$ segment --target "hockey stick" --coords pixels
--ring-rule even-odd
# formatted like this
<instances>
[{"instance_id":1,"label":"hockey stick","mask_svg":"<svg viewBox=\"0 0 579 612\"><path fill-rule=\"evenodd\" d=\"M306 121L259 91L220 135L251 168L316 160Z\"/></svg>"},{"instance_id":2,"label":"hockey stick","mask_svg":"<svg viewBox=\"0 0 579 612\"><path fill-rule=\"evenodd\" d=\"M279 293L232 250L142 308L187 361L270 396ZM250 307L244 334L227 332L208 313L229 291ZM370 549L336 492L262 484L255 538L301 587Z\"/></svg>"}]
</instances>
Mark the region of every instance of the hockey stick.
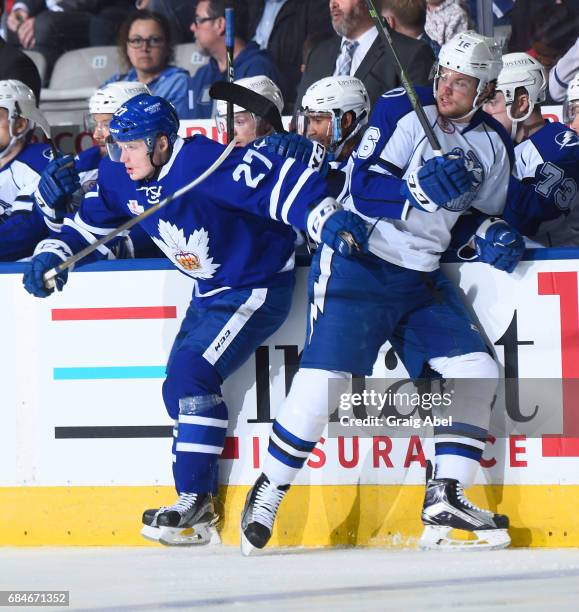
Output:
<instances>
[{"instance_id":1,"label":"hockey stick","mask_svg":"<svg viewBox=\"0 0 579 612\"><path fill-rule=\"evenodd\" d=\"M234 8L229 7L225 9L225 25L226 29L225 33L226 55L226 78L228 83L232 84L234 80L234 69L233 65L234 45ZM227 101L227 130L228 144L234 140L234 107L232 101Z\"/></svg>"},{"instance_id":2,"label":"hockey stick","mask_svg":"<svg viewBox=\"0 0 579 612\"><path fill-rule=\"evenodd\" d=\"M373 0L365 0L371 17L377 29L379 35L388 45L392 53L401 75L401 79L403 87L407 94L412 107L416 114L428 140L432 148L434 156L442 156L443 154L439 141L426 115L422 105L404 67L403 67L394 45L392 38L387 27L384 27L381 16L377 11Z\"/></svg>"},{"instance_id":3,"label":"hockey stick","mask_svg":"<svg viewBox=\"0 0 579 612\"><path fill-rule=\"evenodd\" d=\"M120 226L96 241L92 243L57 266L44 274L44 283L46 288L50 289L55 287L55 277L61 272L71 267L77 262L93 252L99 247L107 243L115 237L131 228L192 189L198 185L215 172L235 148L235 141L231 141L226 148L210 167L194 180L182 187L172 194L139 215L130 219Z\"/></svg>"}]
</instances>

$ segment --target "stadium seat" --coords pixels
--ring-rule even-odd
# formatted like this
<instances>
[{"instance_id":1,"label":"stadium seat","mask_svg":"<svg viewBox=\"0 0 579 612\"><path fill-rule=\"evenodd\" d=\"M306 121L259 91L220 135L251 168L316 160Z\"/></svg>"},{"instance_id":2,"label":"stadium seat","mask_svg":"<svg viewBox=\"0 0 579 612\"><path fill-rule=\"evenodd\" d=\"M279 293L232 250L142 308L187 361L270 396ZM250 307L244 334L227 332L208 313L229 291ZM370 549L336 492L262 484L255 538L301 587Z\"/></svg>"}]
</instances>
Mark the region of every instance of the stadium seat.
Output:
<instances>
[{"instance_id":1,"label":"stadium seat","mask_svg":"<svg viewBox=\"0 0 579 612\"><path fill-rule=\"evenodd\" d=\"M49 88L42 89L40 107L47 117L51 124L82 124L83 113L88 109L87 102L92 93L114 74L121 72L117 47L108 46L106 47L93 47L74 50L65 53L56 61L50 80Z\"/></svg>"},{"instance_id":2,"label":"stadium seat","mask_svg":"<svg viewBox=\"0 0 579 612\"><path fill-rule=\"evenodd\" d=\"M41 84L44 86L46 81L47 63L45 57L39 52L34 51L25 49L21 49L34 63L38 71L41 80Z\"/></svg>"},{"instance_id":3,"label":"stadium seat","mask_svg":"<svg viewBox=\"0 0 579 612\"><path fill-rule=\"evenodd\" d=\"M193 76L198 69L209 61L209 57L204 55L200 52L199 47L196 43L183 43L175 46L175 65L185 69Z\"/></svg>"}]
</instances>

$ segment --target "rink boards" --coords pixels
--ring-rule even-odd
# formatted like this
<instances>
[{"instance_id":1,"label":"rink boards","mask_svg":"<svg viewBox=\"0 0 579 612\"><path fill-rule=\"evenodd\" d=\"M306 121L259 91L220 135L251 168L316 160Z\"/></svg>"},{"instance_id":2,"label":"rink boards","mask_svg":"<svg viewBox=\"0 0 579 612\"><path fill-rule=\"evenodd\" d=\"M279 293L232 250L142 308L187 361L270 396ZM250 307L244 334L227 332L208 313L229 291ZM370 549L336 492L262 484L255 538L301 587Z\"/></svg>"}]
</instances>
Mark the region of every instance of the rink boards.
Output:
<instances>
[{"instance_id":1,"label":"rink boards","mask_svg":"<svg viewBox=\"0 0 579 612\"><path fill-rule=\"evenodd\" d=\"M191 281L162 260L97 263L72 274L65 291L46 300L32 299L21 287L22 264L0 266L0 294L4 308L3 344L0 353L3 426L0 430L0 516L7 527L0 542L6 545L145 545L138 534L141 510L173 501L170 453L171 426L160 393L166 357L190 297ZM501 434L488 444L472 500L510 515L515 546L579 546L579 523L575 510L579 501L579 432L572 418L579 412L572 382L579 377L578 251L570 249L531 250L513 277L480 264L444 264L445 271L457 281L505 371L522 379L550 379L536 392L518 392L517 403L502 384L502 393L510 396ZM376 546L411 544L419 534L425 459L432 456L432 440L427 429L401 438L392 426L380 431L326 432L282 507L273 544L319 546L352 544ZM307 267L299 267L292 311L285 325L223 387L231 413L226 447L220 461L224 520L222 539L227 544L238 542L238 519L248 485L258 476L266 450L270 424L292 378L305 335ZM405 371L386 345L376 363L373 377L405 378Z\"/></svg>"}]
</instances>

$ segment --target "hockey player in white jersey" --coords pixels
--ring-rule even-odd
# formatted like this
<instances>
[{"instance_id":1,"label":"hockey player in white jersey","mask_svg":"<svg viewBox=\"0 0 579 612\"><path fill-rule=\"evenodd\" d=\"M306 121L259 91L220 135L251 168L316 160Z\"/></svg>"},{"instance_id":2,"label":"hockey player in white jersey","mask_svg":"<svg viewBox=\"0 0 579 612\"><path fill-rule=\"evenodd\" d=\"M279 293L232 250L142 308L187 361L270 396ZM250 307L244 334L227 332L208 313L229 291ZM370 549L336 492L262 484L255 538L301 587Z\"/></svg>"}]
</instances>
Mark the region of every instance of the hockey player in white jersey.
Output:
<instances>
[{"instance_id":1,"label":"hockey player in white jersey","mask_svg":"<svg viewBox=\"0 0 579 612\"><path fill-rule=\"evenodd\" d=\"M32 193L38 182L41 173L52 158L51 146L43 144L35 144L30 142L36 124L47 125L46 120L37 108L34 94L28 86L18 80L2 80L0 84L0 261L12 261L31 254L32 250L22 238L20 228L27 223L26 218L32 209L33 201ZM42 228L43 222L39 217L34 223Z\"/></svg>"},{"instance_id":2,"label":"hockey player in white jersey","mask_svg":"<svg viewBox=\"0 0 579 612\"><path fill-rule=\"evenodd\" d=\"M502 217L513 227L529 238L528 246L579 246L579 195L577 187L579 180L579 138L575 132L560 122L550 122L542 117L540 104L545 100L548 82L546 69L535 59L526 53L511 53L503 57L504 66L499 76L496 97L485 105L485 110L501 123L511 134L515 147L515 164L507 201ZM564 121L571 122L572 105L566 104Z\"/></svg>"},{"instance_id":3,"label":"hockey player in white jersey","mask_svg":"<svg viewBox=\"0 0 579 612\"><path fill-rule=\"evenodd\" d=\"M192 299L169 356L162 396L168 413L175 422L173 448L173 472L178 498L174 505L144 511L142 535L167 545L186 545L207 541L216 519L212 499L217 490L218 459L223 449L229 415L221 394L221 383L254 353L255 349L281 325L289 311L294 280L294 227L311 227L312 237L329 243L344 254L356 243L362 250L366 239L366 225L355 215L341 209L333 199L327 197L325 185L315 172L296 162L268 155L255 147L235 149L215 172L194 188L142 221L142 226L175 266L194 281ZM178 118L172 106L163 98L142 94L126 102L112 117L108 147L110 159L102 160L96 187L87 194L74 218L66 218L58 236L40 243L23 281L28 292L44 298L55 290L45 287L44 273L122 223L148 209L207 170L222 155L224 147L200 135L184 140L178 137ZM67 279L67 270L55 278L60 290ZM108 244L98 248L101 257L108 257Z\"/></svg>"},{"instance_id":4,"label":"hockey player in white jersey","mask_svg":"<svg viewBox=\"0 0 579 612\"><path fill-rule=\"evenodd\" d=\"M501 65L500 50L493 40L468 31L450 40L441 50L433 92L422 88L418 92L428 118L447 156L436 159L403 88L385 93L377 103L357 152L347 206L370 222L369 255L346 260L325 246L316 251L309 280L310 309L306 339L300 368L273 425L263 472L248 494L241 520L241 549L245 555L265 546L270 539L277 509L295 477L319 439L335 406L328 406L328 385L345 388L351 373L370 375L380 347L389 339L413 379L430 370L455 383L452 426L434 428L436 477L428 481L422 514L425 529L420 543L423 548L502 548L509 545L508 518L474 506L463 493L473 483L485 445L491 405L499 371L485 343L454 288L439 269L439 259L450 241L450 230L464 209L474 206L492 215L503 211L512 164L512 145L505 129L481 110L482 104L492 96ZM478 238L486 244L485 254L502 249L500 232ZM451 540L450 531L456 528L475 534L476 540Z\"/></svg>"},{"instance_id":5,"label":"hockey player in white jersey","mask_svg":"<svg viewBox=\"0 0 579 612\"><path fill-rule=\"evenodd\" d=\"M274 132L274 126L265 118L238 105L234 105L234 135L236 146L245 147L255 140L266 136ZM251 91L270 101L277 108L279 125L281 123L281 115L284 105L283 97L279 88L269 77L262 75L237 79L234 83ZM216 122L219 135L227 134L227 103L219 99L216 104Z\"/></svg>"}]
</instances>

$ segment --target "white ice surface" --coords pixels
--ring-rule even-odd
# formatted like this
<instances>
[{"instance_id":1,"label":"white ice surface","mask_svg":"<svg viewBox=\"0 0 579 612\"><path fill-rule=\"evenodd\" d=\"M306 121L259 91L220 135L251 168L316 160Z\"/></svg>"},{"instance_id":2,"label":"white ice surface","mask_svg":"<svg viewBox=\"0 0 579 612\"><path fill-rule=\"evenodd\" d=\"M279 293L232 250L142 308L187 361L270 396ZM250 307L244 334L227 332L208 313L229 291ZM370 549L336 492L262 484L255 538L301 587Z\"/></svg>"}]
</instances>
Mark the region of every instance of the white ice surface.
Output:
<instances>
[{"instance_id":1,"label":"white ice surface","mask_svg":"<svg viewBox=\"0 0 579 612\"><path fill-rule=\"evenodd\" d=\"M128 611L175 610L308 610L429 610L452 609L467 610L537 610L553 612L579 609L579 549L550 550L542 549L451 553L365 549L288 550L282 553L242 558L236 548L213 546L202 548L0 548L0 590L27 589L70 590L70 610ZM66 610L66 608L12 608L16 610Z\"/></svg>"}]
</instances>

